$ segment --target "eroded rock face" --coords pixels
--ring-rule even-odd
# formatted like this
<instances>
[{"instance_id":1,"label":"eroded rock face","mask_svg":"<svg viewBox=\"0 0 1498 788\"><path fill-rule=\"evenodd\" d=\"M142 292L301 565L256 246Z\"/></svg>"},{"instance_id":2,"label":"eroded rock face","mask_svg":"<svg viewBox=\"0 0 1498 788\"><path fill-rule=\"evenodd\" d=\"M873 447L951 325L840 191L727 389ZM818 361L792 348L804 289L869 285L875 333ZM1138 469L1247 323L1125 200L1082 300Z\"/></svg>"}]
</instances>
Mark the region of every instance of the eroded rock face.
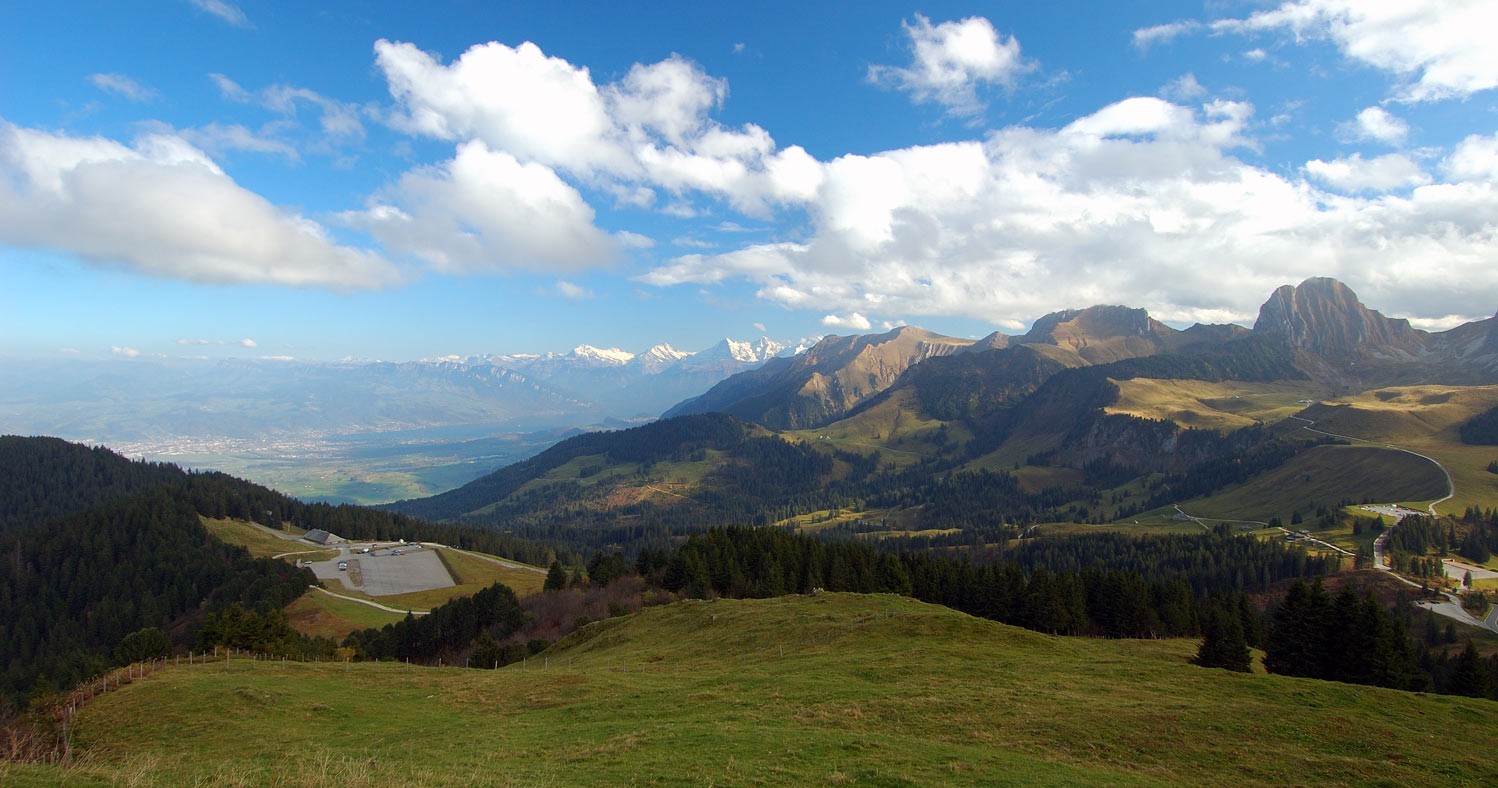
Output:
<instances>
[{"instance_id":1,"label":"eroded rock face","mask_svg":"<svg viewBox=\"0 0 1498 788\"><path fill-rule=\"evenodd\" d=\"M1292 288L1288 285L1278 288L1261 308L1254 331L1284 338L1294 347L1311 351L1329 360L1343 360L1369 355L1394 359L1418 357L1426 351L1429 335L1412 327L1406 319L1392 319L1365 307L1349 287L1332 278L1311 278Z\"/></svg>"}]
</instances>

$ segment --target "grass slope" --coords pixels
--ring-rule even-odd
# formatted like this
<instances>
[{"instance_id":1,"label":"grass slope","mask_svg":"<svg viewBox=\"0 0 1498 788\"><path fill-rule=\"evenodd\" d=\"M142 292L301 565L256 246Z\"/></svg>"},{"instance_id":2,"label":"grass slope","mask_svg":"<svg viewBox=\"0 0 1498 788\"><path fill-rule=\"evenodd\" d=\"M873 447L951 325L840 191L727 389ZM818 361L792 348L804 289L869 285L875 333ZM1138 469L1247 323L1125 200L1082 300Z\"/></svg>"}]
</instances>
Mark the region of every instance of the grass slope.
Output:
<instances>
[{"instance_id":1,"label":"grass slope","mask_svg":"<svg viewBox=\"0 0 1498 788\"><path fill-rule=\"evenodd\" d=\"M1183 427L1227 431L1253 425L1257 422L1274 422L1296 413L1304 407L1300 400L1320 394L1313 385L1306 382L1257 383L1236 381L1214 382L1187 380L1140 378L1117 380L1109 379L1119 390L1119 397L1104 411L1150 419L1172 421Z\"/></svg>"},{"instance_id":2,"label":"grass slope","mask_svg":"<svg viewBox=\"0 0 1498 788\"><path fill-rule=\"evenodd\" d=\"M305 542L279 538L261 527L243 520L219 519L200 516L205 528L222 542L246 548L254 558L267 558L294 553L286 556L288 561L299 559L312 561L325 560L336 556L337 551L319 549ZM299 535L306 532L288 524L285 532L290 535Z\"/></svg>"},{"instance_id":3,"label":"grass slope","mask_svg":"<svg viewBox=\"0 0 1498 788\"><path fill-rule=\"evenodd\" d=\"M1332 505L1347 497L1357 501L1368 495L1377 502L1427 502L1444 496L1448 487L1444 475L1430 462L1405 452L1366 446L1318 446L1303 452L1281 466L1259 475L1247 482L1214 495L1181 503L1181 508L1193 516L1264 521L1279 515L1288 526L1292 512L1299 509L1307 518L1314 513L1314 503Z\"/></svg>"},{"instance_id":4,"label":"grass slope","mask_svg":"<svg viewBox=\"0 0 1498 788\"><path fill-rule=\"evenodd\" d=\"M526 664L495 672L375 665L287 665L245 662L171 669L93 701L79 716L75 742L84 755L74 768L0 766L0 781L10 785L386 786L687 785L1190 785L1194 786L1492 784L1498 772L1487 753L1498 734L1492 703L1274 676L1233 674L1185 664L1195 644L1183 641L1109 641L1047 637L896 597L831 594L763 600L680 603L590 625Z\"/></svg>"},{"instance_id":5,"label":"grass slope","mask_svg":"<svg viewBox=\"0 0 1498 788\"><path fill-rule=\"evenodd\" d=\"M1460 514L1468 506L1498 508L1498 476L1484 470L1493 457L1492 448L1462 444L1456 430L1460 425L1475 415L1498 404L1498 386L1461 387L1426 385L1387 388L1367 392L1308 409L1302 416L1315 420L1318 429L1373 441L1388 442L1429 456L1442 464L1452 475L1456 490L1454 498L1437 508L1444 514Z\"/></svg>"},{"instance_id":6,"label":"grass slope","mask_svg":"<svg viewBox=\"0 0 1498 788\"><path fill-rule=\"evenodd\" d=\"M378 628L395 623L404 618L405 613L392 613L353 601L338 598L314 591L309 591L284 608L291 626L300 632L312 636L321 636L341 641L351 632L368 628Z\"/></svg>"}]
</instances>

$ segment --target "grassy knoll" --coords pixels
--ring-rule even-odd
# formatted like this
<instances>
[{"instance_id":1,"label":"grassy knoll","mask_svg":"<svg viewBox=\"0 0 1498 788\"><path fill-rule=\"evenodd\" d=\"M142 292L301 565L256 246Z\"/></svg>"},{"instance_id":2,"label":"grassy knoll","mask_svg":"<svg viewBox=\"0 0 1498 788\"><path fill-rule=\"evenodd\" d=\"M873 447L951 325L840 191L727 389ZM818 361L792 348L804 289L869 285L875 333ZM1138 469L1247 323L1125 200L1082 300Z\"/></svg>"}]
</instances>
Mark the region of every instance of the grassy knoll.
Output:
<instances>
[{"instance_id":1,"label":"grassy knoll","mask_svg":"<svg viewBox=\"0 0 1498 788\"><path fill-rule=\"evenodd\" d=\"M379 628L403 619L404 614L386 612L357 602L337 598L315 591L308 591L284 609L292 627L307 635L328 637L340 641L353 631L369 628Z\"/></svg>"},{"instance_id":2,"label":"grassy knoll","mask_svg":"<svg viewBox=\"0 0 1498 788\"><path fill-rule=\"evenodd\" d=\"M1111 380L1119 389L1119 398L1104 411L1150 419L1172 421L1183 427L1229 431L1261 422L1272 423L1298 412L1305 406L1299 400L1316 397L1317 392L1304 382L1262 383L1228 382L1214 383L1202 381L1137 378L1126 380Z\"/></svg>"},{"instance_id":3,"label":"grassy knoll","mask_svg":"<svg viewBox=\"0 0 1498 788\"><path fill-rule=\"evenodd\" d=\"M338 555L336 550L320 550L305 542L282 539L249 522L237 520L200 517L207 530L224 543L245 547L253 557L270 557L291 553L298 554L287 556L287 560L301 559L311 561L327 560ZM299 535L306 531L287 525L286 534Z\"/></svg>"},{"instance_id":4,"label":"grassy knoll","mask_svg":"<svg viewBox=\"0 0 1498 788\"><path fill-rule=\"evenodd\" d=\"M6 785L276 786L791 785L1190 785L1194 786L1492 784L1498 771L1488 754L1498 729L1492 703L1274 676L1233 674L1185 664L1195 644L1187 641L1110 641L1048 637L895 597L832 594L763 600L680 603L590 625L526 664L495 671L414 668L403 665L286 665L250 662L171 669L93 701L79 716L75 740L82 759L67 773L46 766L0 772Z\"/></svg>"}]
</instances>

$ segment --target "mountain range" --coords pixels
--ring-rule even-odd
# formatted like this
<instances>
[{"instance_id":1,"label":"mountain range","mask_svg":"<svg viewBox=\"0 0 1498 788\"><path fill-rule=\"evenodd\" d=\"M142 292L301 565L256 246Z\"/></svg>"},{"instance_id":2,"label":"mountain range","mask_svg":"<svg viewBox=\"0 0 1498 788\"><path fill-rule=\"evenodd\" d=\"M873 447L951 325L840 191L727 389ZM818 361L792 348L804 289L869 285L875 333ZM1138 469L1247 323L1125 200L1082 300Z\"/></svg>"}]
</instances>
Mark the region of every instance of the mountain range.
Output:
<instances>
[{"instance_id":1,"label":"mountain range","mask_svg":"<svg viewBox=\"0 0 1498 788\"><path fill-rule=\"evenodd\" d=\"M1006 389L1033 389L1056 371L1155 356L1232 355L1265 348L1283 349L1296 372L1344 391L1413 383L1498 384L1498 317L1464 324L1443 332L1429 333L1365 307L1347 286L1333 278L1311 278L1296 286L1282 286L1269 297L1252 330L1233 324L1197 324L1179 331L1150 317L1146 310L1109 304L1062 311L1040 317L1023 336L995 333L977 341L942 336L909 325L881 335L825 338L804 353L726 378L705 393L666 410L665 417L717 411L782 430L821 426L858 411L858 406L889 390L919 387L925 402L960 398L963 387L953 378L982 379Z\"/></svg>"},{"instance_id":2,"label":"mountain range","mask_svg":"<svg viewBox=\"0 0 1498 788\"><path fill-rule=\"evenodd\" d=\"M423 517L494 525L536 538L590 539L599 546L629 545L714 524L796 522L811 516L904 534L961 532L963 541L1012 538L1011 526L1060 521L1107 523L1144 514L1169 519L1174 505L1259 486L1269 491L1232 504L1243 518L1265 521L1312 503L1350 499L1435 500L1449 487L1444 468L1421 455L1384 448L1392 412L1426 452L1465 464L1492 459L1445 449L1459 422L1498 403L1498 318L1478 321L1441 332L1426 332L1370 309L1336 279L1316 278L1273 292L1252 329L1234 325L1166 326L1141 309L1104 305L1047 314L1024 335L959 339L908 326L875 335L826 337L804 352L735 374L670 409L653 425L570 438L534 457L441 495L391 504L394 510ZM1339 451L1336 418L1367 434L1367 448ZM1493 505L1480 484L1464 486L1463 501ZM1315 403L1359 395L1373 405ZM1481 471L1481 463L1453 470L1456 479ZM1331 418L1319 433L1302 427Z\"/></svg>"}]
</instances>

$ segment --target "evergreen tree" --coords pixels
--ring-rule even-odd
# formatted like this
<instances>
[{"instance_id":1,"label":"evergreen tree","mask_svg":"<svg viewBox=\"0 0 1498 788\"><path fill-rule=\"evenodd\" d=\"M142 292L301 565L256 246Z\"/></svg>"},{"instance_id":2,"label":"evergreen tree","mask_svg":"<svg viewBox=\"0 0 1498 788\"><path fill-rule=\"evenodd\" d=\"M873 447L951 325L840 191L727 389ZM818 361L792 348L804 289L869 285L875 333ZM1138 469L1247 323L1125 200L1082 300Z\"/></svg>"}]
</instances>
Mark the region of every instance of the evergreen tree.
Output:
<instances>
[{"instance_id":1,"label":"evergreen tree","mask_svg":"<svg viewBox=\"0 0 1498 788\"><path fill-rule=\"evenodd\" d=\"M1472 640L1468 639L1466 646L1456 662L1447 689L1447 693L1478 698L1490 697L1493 691L1492 680L1488 670L1481 659Z\"/></svg>"},{"instance_id":2,"label":"evergreen tree","mask_svg":"<svg viewBox=\"0 0 1498 788\"><path fill-rule=\"evenodd\" d=\"M543 590L548 591L559 591L565 589L567 582L567 575L559 560L553 560L547 574L545 582L543 586Z\"/></svg>"},{"instance_id":3,"label":"evergreen tree","mask_svg":"<svg viewBox=\"0 0 1498 788\"><path fill-rule=\"evenodd\" d=\"M172 649L171 640L165 632L155 627L148 627L127 635L115 649L114 657L116 665L124 665L168 656Z\"/></svg>"},{"instance_id":4,"label":"evergreen tree","mask_svg":"<svg viewBox=\"0 0 1498 788\"><path fill-rule=\"evenodd\" d=\"M1239 672L1250 672L1251 657L1237 612L1225 610L1219 605L1213 604L1202 618L1203 641L1192 662L1203 667L1222 668Z\"/></svg>"}]
</instances>

